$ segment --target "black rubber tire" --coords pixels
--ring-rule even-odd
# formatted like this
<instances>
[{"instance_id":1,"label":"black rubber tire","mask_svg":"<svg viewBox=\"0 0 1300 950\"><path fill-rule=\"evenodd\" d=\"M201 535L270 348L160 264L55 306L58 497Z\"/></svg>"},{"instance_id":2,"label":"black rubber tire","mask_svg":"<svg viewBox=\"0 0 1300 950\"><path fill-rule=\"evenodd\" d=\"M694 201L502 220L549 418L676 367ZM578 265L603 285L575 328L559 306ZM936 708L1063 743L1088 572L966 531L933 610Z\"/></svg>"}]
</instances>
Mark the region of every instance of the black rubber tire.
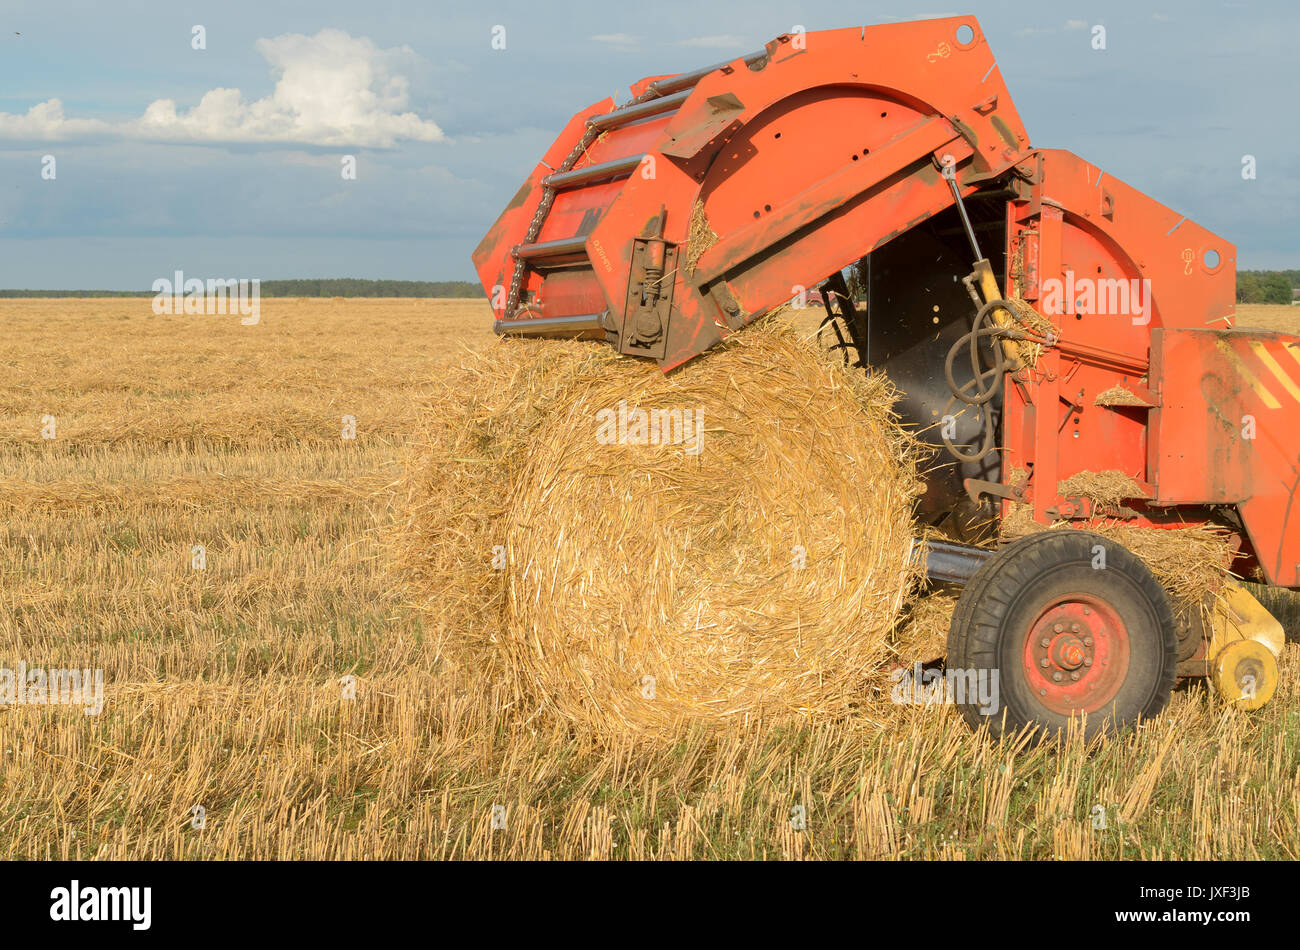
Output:
<instances>
[{"instance_id":1,"label":"black rubber tire","mask_svg":"<svg viewBox=\"0 0 1300 950\"><path fill-rule=\"evenodd\" d=\"M1167 593L1142 561L1118 543L1084 530L1060 528L1039 532L1005 546L980 567L961 593L949 630L947 668L987 676L996 669L999 699L995 709L982 709L974 702L957 703L965 719L975 728L987 724L993 737L1020 732L1025 726L1037 725L1039 739L1059 733L1072 718L1041 704L1025 675L1022 655L1029 629L1052 598L1074 590L1102 600L1118 614L1128 631L1130 661L1112 701L1088 716L1085 733L1088 738L1129 727L1139 719L1156 717L1168 703L1177 674L1178 646L1177 628ZM1096 545L1105 548L1105 568L1093 568Z\"/></svg>"}]
</instances>

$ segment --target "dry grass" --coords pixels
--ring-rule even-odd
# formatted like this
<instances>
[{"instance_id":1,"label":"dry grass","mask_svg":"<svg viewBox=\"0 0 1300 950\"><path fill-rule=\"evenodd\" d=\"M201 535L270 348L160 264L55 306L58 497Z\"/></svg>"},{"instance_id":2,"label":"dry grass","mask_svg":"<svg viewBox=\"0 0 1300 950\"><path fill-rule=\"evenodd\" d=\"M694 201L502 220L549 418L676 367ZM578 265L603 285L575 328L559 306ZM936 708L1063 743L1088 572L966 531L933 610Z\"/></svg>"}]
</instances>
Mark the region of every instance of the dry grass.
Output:
<instances>
[{"instance_id":1,"label":"dry grass","mask_svg":"<svg viewBox=\"0 0 1300 950\"><path fill-rule=\"evenodd\" d=\"M1050 527L1034 521L1029 505L1013 505L1010 514L1001 521L1001 537L1006 542L1040 530L1086 530L1122 545L1144 562L1155 577L1182 608L1206 604L1216 595L1224 580L1229 577L1233 549L1225 531L1209 526L1202 525L1183 527L1145 527L1107 519L1090 522L1058 522Z\"/></svg>"},{"instance_id":2,"label":"dry grass","mask_svg":"<svg viewBox=\"0 0 1300 950\"><path fill-rule=\"evenodd\" d=\"M958 597L955 591L936 590L926 592L910 601L906 616L895 632L892 646L897 665L907 666L918 662L925 664L944 659L946 652L950 622Z\"/></svg>"},{"instance_id":3,"label":"dry grass","mask_svg":"<svg viewBox=\"0 0 1300 950\"><path fill-rule=\"evenodd\" d=\"M0 301L6 346L0 353L0 477L5 506L0 552L0 665L103 667L107 706L97 717L69 707L0 708L0 854L5 857L358 858L440 857L625 858L1296 858L1300 831L1300 763L1297 647L1288 645L1277 699L1256 715L1225 708L1197 686L1178 691L1167 713L1130 736L1086 749L1075 739L1022 750L971 734L949 707L880 707L878 715L792 725L756 720L719 732L685 728L664 739L594 735L515 707L498 677L450 647L451 630L406 607L393 589L378 531L392 519L390 493L370 491L397 479L403 441L418 431L420 395L463 341L486 347L491 314L481 302L264 300L263 328L214 326L220 318L154 318L146 301ZM57 415L59 439L39 440L40 416ZM358 417L357 440L338 439L341 415ZM192 544L207 545L207 570L190 569ZM915 651L899 638L894 661L910 666ZM806 808L806 831L791 828L792 806ZM1094 806L1107 808L1108 829L1092 830ZM356 699L345 699L341 678L356 676ZM192 827L192 806L206 808L206 828Z\"/></svg>"},{"instance_id":4,"label":"dry grass","mask_svg":"<svg viewBox=\"0 0 1300 950\"><path fill-rule=\"evenodd\" d=\"M1142 490L1136 481L1130 476L1118 470L1109 470L1098 472L1084 470L1058 482L1057 487L1058 494L1064 497L1083 496L1090 498L1097 507L1103 509L1112 509L1125 500L1144 497Z\"/></svg>"},{"instance_id":5,"label":"dry grass","mask_svg":"<svg viewBox=\"0 0 1300 950\"><path fill-rule=\"evenodd\" d=\"M1015 323L1019 329L1032 335L1046 339L1054 327L1050 320L1041 315L1031 303L1014 296L1009 298ZM1025 366L1032 367L1036 365L1043 348L1042 344L1033 339L1019 339L1012 343L1020 361Z\"/></svg>"},{"instance_id":6,"label":"dry grass","mask_svg":"<svg viewBox=\"0 0 1300 950\"><path fill-rule=\"evenodd\" d=\"M684 272L689 278L694 272L699 260L718 240L718 236L711 228L702 201L697 200L693 206L688 228L684 266Z\"/></svg>"},{"instance_id":7,"label":"dry grass","mask_svg":"<svg viewBox=\"0 0 1300 950\"><path fill-rule=\"evenodd\" d=\"M1236 309L1235 326L1242 328L1250 327L1290 333L1300 335L1300 307L1270 304L1237 304Z\"/></svg>"},{"instance_id":8,"label":"dry grass","mask_svg":"<svg viewBox=\"0 0 1300 950\"><path fill-rule=\"evenodd\" d=\"M427 377L436 356L446 361L471 327L485 344L491 338L474 303L465 301L398 300L316 301L263 300L261 324L249 328L226 316L175 318L153 316L148 300L0 301L5 327L4 374L0 381L0 445L41 445L43 416L55 417L57 445L123 445L171 450L200 446L237 448L338 443L344 415L352 415L367 437L397 444L407 435L415 410L408 399L413 382Z\"/></svg>"},{"instance_id":9,"label":"dry grass","mask_svg":"<svg viewBox=\"0 0 1300 950\"><path fill-rule=\"evenodd\" d=\"M1093 404L1099 406L1144 406L1148 404L1129 389L1117 384L1099 393L1094 398Z\"/></svg>"}]
</instances>

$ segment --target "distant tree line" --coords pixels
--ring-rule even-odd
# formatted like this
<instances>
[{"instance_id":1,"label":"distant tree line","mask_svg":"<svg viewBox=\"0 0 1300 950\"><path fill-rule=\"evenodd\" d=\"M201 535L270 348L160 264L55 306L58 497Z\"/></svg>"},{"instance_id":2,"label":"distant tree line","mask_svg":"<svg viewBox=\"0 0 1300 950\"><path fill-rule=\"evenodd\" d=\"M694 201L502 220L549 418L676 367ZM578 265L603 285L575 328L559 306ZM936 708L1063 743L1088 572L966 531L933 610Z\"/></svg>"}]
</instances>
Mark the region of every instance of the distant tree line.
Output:
<instances>
[{"instance_id":1,"label":"distant tree line","mask_svg":"<svg viewBox=\"0 0 1300 950\"><path fill-rule=\"evenodd\" d=\"M262 296L303 297L393 297L459 298L483 296L482 287L475 281L417 281L338 279L265 280L261 285Z\"/></svg>"},{"instance_id":2,"label":"distant tree line","mask_svg":"<svg viewBox=\"0 0 1300 950\"><path fill-rule=\"evenodd\" d=\"M478 282L464 281L412 281L345 279L292 279L288 280L265 280L260 283L260 296L265 297L385 297L456 298L479 297L484 294ZM0 289L0 298L47 297L154 297L154 291L40 290Z\"/></svg>"},{"instance_id":3,"label":"distant tree line","mask_svg":"<svg viewBox=\"0 0 1300 950\"><path fill-rule=\"evenodd\" d=\"M1261 303L1290 304L1293 298L1293 288L1300 287L1300 270L1285 270L1281 271L1242 271L1237 273L1236 297L1238 303Z\"/></svg>"}]
</instances>

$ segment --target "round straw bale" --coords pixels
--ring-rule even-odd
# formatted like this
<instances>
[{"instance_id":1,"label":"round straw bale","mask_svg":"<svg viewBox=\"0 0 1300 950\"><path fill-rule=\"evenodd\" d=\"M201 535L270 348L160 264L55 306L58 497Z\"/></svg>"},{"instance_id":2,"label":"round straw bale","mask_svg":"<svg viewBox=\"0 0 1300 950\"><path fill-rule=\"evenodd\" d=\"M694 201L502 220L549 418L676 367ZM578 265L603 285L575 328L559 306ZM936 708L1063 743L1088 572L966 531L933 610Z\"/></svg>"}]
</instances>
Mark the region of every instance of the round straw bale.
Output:
<instances>
[{"instance_id":1,"label":"round straw bale","mask_svg":"<svg viewBox=\"0 0 1300 950\"><path fill-rule=\"evenodd\" d=\"M563 395L531 434L526 462L514 476L504 509L507 568L500 644L519 682L547 706L574 720L602 727L657 728L685 718L723 719L759 713L841 714L863 698L866 681L889 656L888 636L917 571L909 559L912 503L918 490L913 443L897 426L891 411L895 393L886 380L843 368L779 321L768 320L736 336L728 345L667 375L648 362L620 359L600 365L589 361L564 375Z\"/></svg>"},{"instance_id":2,"label":"round straw bale","mask_svg":"<svg viewBox=\"0 0 1300 950\"><path fill-rule=\"evenodd\" d=\"M466 359L433 387L405 478L406 511L393 545L408 586L438 634L452 639L445 658L507 682L526 709L543 707L591 728L655 729L683 719L723 720L755 714L839 714L876 695L902 601L918 576L909 555L918 450L891 415L896 394L885 378L847 369L781 320L767 318L701 359L671 373L592 343L508 340Z\"/></svg>"}]
</instances>

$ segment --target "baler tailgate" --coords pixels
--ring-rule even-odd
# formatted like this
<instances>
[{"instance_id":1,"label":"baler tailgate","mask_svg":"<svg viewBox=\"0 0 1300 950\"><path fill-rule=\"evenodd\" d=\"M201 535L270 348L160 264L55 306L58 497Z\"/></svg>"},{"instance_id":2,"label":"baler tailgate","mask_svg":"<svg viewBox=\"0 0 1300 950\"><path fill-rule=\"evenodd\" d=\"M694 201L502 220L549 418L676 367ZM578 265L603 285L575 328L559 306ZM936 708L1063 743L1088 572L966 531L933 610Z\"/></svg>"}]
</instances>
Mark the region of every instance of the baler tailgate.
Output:
<instances>
[{"instance_id":1,"label":"baler tailgate","mask_svg":"<svg viewBox=\"0 0 1300 950\"><path fill-rule=\"evenodd\" d=\"M971 17L780 37L750 56L677 76L644 79L632 87L633 101L617 109L609 99L577 114L475 254L476 268L493 301L499 331L604 335L624 353L657 358L666 370L698 355L759 315L953 204L937 167L945 160L956 165L963 194L1025 160L1029 142L983 37ZM595 300L594 285L602 290L602 312L573 310ZM550 281L568 270L567 292L555 294Z\"/></svg>"}]
</instances>

